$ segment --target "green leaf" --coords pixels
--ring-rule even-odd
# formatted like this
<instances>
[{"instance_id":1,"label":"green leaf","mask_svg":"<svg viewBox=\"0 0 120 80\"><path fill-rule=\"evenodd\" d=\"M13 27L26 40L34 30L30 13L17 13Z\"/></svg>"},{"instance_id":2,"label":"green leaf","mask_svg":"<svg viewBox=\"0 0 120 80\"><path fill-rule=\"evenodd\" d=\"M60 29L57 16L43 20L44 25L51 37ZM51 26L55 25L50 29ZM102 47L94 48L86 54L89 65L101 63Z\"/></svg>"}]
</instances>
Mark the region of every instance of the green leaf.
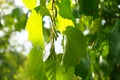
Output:
<instances>
[{"instance_id":1,"label":"green leaf","mask_svg":"<svg viewBox=\"0 0 120 80\"><path fill-rule=\"evenodd\" d=\"M109 51L108 58L111 62L112 63L118 62L119 57L120 53L119 55L120 48L119 50L120 39L120 35L119 30L120 20L117 20L113 29L111 32L110 34L109 32Z\"/></svg>"},{"instance_id":2,"label":"green leaf","mask_svg":"<svg viewBox=\"0 0 120 80\"><path fill-rule=\"evenodd\" d=\"M91 23L92 25L93 18L94 17L90 16L81 15L81 16L80 20L88 27L90 27Z\"/></svg>"},{"instance_id":3,"label":"green leaf","mask_svg":"<svg viewBox=\"0 0 120 80\"><path fill-rule=\"evenodd\" d=\"M50 29L48 29L44 27L43 29L44 39L45 42L48 43L50 42Z\"/></svg>"},{"instance_id":4,"label":"green leaf","mask_svg":"<svg viewBox=\"0 0 120 80\"><path fill-rule=\"evenodd\" d=\"M70 0L59 0L59 3L57 0L57 5L59 9L59 13L61 17L69 19L74 20L74 18L72 14L71 5L71 4Z\"/></svg>"},{"instance_id":5,"label":"green leaf","mask_svg":"<svg viewBox=\"0 0 120 80\"><path fill-rule=\"evenodd\" d=\"M48 58L45 62L45 66L44 64L46 72L48 80L56 80L56 76L57 66L57 59L55 51L54 50L52 51L51 52Z\"/></svg>"},{"instance_id":6,"label":"green leaf","mask_svg":"<svg viewBox=\"0 0 120 80\"><path fill-rule=\"evenodd\" d=\"M33 9L38 13L40 13L43 17L44 15L51 16L49 11L46 7L40 6L38 6Z\"/></svg>"},{"instance_id":7,"label":"green leaf","mask_svg":"<svg viewBox=\"0 0 120 80\"><path fill-rule=\"evenodd\" d=\"M43 36L42 21L42 16L34 10L32 10L32 13L30 15L26 25L26 30L28 31L29 39L30 40L32 41L34 47L33 48L30 53L28 58L29 66L29 72L32 77L33 80L47 80L44 69L43 64L43 56L44 42Z\"/></svg>"},{"instance_id":8,"label":"green leaf","mask_svg":"<svg viewBox=\"0 0 120 80\"><path fill-rule=\"evenodd\" d=\"M66 71L64 67L60 66L58 66L57 69L57 75L56 76L57 80L76 80L78 79L74 79L74 67L71 67Z\"/></svg>"},{"instance_id":9,"label":"green leaf","mask_svg":"<svg viewBox=\"0 0 120 80\"><path fill-rule=\"evenodd\" d=\"M66 27L70 26L74 26L74 24L72 20L63 18L59 15L57 17L57 27L56 25L57 28L61 33L65 31L66 29Z\"/></svg>"},{"instance_id":10,"label":"green leaf","mask_svg":"<svg viewBox=\"0 0 120 80\"><path fill-rule=\"evenodd\" d=\"M22 0L25 4L25 5L27 8L32 10L32 9L36 7L37 1L38 0Z\"/></svg>"},{"instance_id":11,"label":"green leaf","mask_svg":"<svg viewBox=\"0 0 120 80\"><path fill-rule=\"evenodd\" d=\"M28 15L24 14L23 15L22 14L18 20L19 21L15 23L15 29L16 31L20 31L21 29L25 29L26 24L27 20L27 16Z\"/></svg>"},{"instance_id":12,"label":"green leaf","mask_svg":"<svg viewBox=\"0 0 120 80\"><path fill-rule=\"evenodd\" d=\"M31 76L32 80L47 80L45 74L43 67L43 49L40 48L40 46L34 46L28 56L28 72L30 73L27 73Z\"/></svg>"},{"instance_id":13,"label":"green leaf","mask_svg":"<svg viewBox=\"0 0 120 80\"><path fill-rule=\"evenodd\" d=\"M47 9L51 10L52 8L52 1L54 0L50 0L46 7Z\"/></svg>"},{"instance_id":14,"label":"green leaf","mask_svg":"<svg viewBox=\"0 0 120 80\"><path fill-rule=\"evenodd\" d=\"M74 19L73 14L71 8L71 4L70 0L60 0L56 2L57 4L57 20L56 21L57 25L57 29L61 32L65 31L66 27L69 26L74 26L75 24L75 17Z\"/></svg>"},{"instance_id":15,"label":"green leaf","mask_svg":"<svg viewBox=\"0 0 120 80\"><path fill-rule=\"evenodd\" d=\"M79 64L75 66L75 73L78 77L79 76L83 78L83 80L85 80L86 76L87 77L89 69L90 69L90 59L82 59Z\"/></svg>"},{"instance_id":16,"label":"green leaf","mask_svg":"<svg viewBox=\"0 0 120 80\"><path fill-rule=\"evenodd\" d=\"M101 18L98 18L94 20L89 28L90 30L91 35L92 34L96 34L95 33L100 31L101 27Z\"/></svg>"},{"instance_id":17,"label":"green leaf","mask_svg":"<svg viewBox=\"0 0 120 80\"><path fill-rule=\"evenodd\" d=\"M61 64L62 54L60 54L56 55L55 52L54 52L50 54L48 58L45 62L44 65L47 77L48 80L77 80L73 78L75 78L74 73L74 67L70 67L70 68L66 70L64 67L59 64Z\"/></svg>"},{"instance_id":18,"label":"green leaf","mask_svg":"<svg viewBox=\"0 0 120 80\"><path fill-rule=\"evenodd\" d=\"M80 11L79 9L80 13L81 14L90 15L94 16L94 15L98 14L98 4L99 0L78 0L80 6L79 7Z\"/></svg>"},{"instance_id":19,"label":"green leaf","mask_svg":"<svg viewBox=\"0 0 120 80\"><path fill-rule=\"evenodd\" d=\"M8 14L3 16L4 22L4 26L8 27L12 27L14 22L13 18L11 14Z\"/></svg>"},{"instance_id":20,"label":"green leaf","mask_svg":"<svg viewBox=\"0 0 120 80\"><path fill-rule=\"evenodd\" d=\"M42 49L43 48L44 50L44 40L43 35L42 22L42 16L40 14L33 10L29 17L29 18L26 25L26 29L28 32L29 40L31 40L34 45L40 45Z\"/></svg>"},{"instance_id":21,"label":"green leaf","mask_svg":"<svg viewBox=\"0 0 120 80\"><path fill-rule=\"evenodd\" d=\"M66 69L67 68L71 66L73 66L79 63L81 59L82 58L86 56L86 40L84 36L81 32L81 31L76 28L71 27L67 27L66 32L65 30L65 34L67 39L65 50L65 51L63 59L63 65Z\"/></svg>"},{"instance_id":22,"label":"green leaf","mask_svg":"<svg viewBox=\"0 0 120 80\"><path fill-rule=\"evenodd\" d=\"M12 14L13 18L19 19L21 14L21 12L19 8L15 8L12 10Z\"/></svg>"},{"instance_id":23,"label":"green leaf","mask_svg":"<svg viewBox=\"0 0 120 80\"><path fill-rule=\"evenodd\" d=\"M42 6L46 6L46 0L40 0L40 5Z\"/></svg>"},{"instance_id":24,"label":"green leaf","mask_svg":"<svg viewBox=\"0 0 120 80\"><path fill-rule=\"evenodd\" d=\"M3 27L3 26L0 21L0 31Z\"/></svg>"}]
</instances>

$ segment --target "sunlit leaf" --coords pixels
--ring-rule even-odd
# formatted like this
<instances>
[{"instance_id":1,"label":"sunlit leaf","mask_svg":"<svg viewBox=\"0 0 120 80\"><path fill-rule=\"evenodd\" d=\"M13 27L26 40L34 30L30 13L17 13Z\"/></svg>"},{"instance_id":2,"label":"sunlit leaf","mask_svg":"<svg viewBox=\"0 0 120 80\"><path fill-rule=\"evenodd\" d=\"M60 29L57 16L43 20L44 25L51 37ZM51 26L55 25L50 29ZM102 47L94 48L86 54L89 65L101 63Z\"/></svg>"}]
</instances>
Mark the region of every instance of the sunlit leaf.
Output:
<instances>
[{"instance_id":1,"label":"sunlit leaf","mask_svg":"<svg viewBox=\"0 0 120 80\"><path fill-rule=\"evenodd\" d=\"M108 55L109 51L109 45L105 45L103 48L103 51L102 56L105 57Z\"/></svg>"},{"instance_id":2,"label":"sunlit leaf","mask_svg":"<svg viewBox=\"0 0 120 80\"><path fill-rule=\"evenodd\" d=\"M47 9L52 10L52 0L49 0L51 1L47 4L46 8L47 6Z\"/></svg>"},{"instance_id":3,"label":"sunlit leaf","mask_svg":"<svg viewBox=\"0 0 120 80\"><path fill-rule=\"evenodd\" d=\"M31 51L29 55L28 61L29 63L29 71L30 75L32 75L33 80L44 80L42 79L46 80L45 71L44 73L43 64L43 56L44 42L43 36L42 21L42 16L40 14L33 10L29 17L29 18L26 25L26 30L28 31L29 39L30 40L32 41L34 47Z\"/></svg>"},{"instance_id":4,"label":"sunlit leaf","mask_svg":"<svg viewBox=\"0 0 120 80\"><path fill-rule=\"evenodd\" d=\"M73 14L71 10L71 4L70 0L59 0L61 1L57 1L57 15L58 13L57 17L57 21L56 19L57 23L57 27L59 31L60 29L60 32L66 31L65 30L67 26L74 26L75 20L73 16Z\"/></svg>"},{"instance_id":5,"label":"sunlit leaf","mask_svg":"<svg viewBox=\"0 0 120 80\"><path fill-rule=\"evenodd\" d=\"M7 27L12 27L14 22L13 18L11 14L8 14L3 16L4 21L4 25Z\"/></svg>"},{"instance_id":6,"label":"sunlit leaf","mask_svg":"<svg viewBox=\"0 0 120 80\"><path fill-rule=\"evenodd\" d=\"M44 40L47 44L48 43L50 42L50 36L49 38L50 34L50 29L44 28L43 28Z\"/></svg>"},{"instance_id":7,"label":"sunlit leaf","mask_svg":"<svg viewBox=\"0 0 120 80\"><path fill-rule=\"evenodd\" d=\"M85 24L85 25L89 27L91 24L93 20L93 17L91 16L86 16L83 14L82 16L81 14L80 20L81 22Z\"/></svg>"},{"instance_id":8,"label":"sunlit leaf","mask_svg":"<svg viewBox=\"0 0 120 80\"><path fill-rule=\"evenodd\" d=\"M99 18L95 19L92 23L90 27L89 25L90 33L93 34L100 31L101 27L101 18Z\"/></svg>"},{"instance_id":9,"label":"sunlit leaf","mask_svg":"<svg viewBox=\"0 0 120 80\"><path fill-rule=\"evenodd\" d=\"M46 73L48 80L56 80L56 76L57 66L57 60L56 53L53 51L52 51L48 58L45 62L45 66L44 64L46 72Z\"/></svg>"},{"instance_id":10,"label":"sunlit leaf","mask_svg":"<svg viewBox=\"0 0 120 80\"><path fill-rule=\"evenodd\" d=\"M25 4L25 5L28 9L32 9L36 7L37 1L38 0L22 0Z\"/></svg>"},{"instance_id":11,"label":"sunlit leaf","mask_svg":"<svg viewBox=\"0 0 120 80\"><path fill-rule=\"evenodd\" d=\"M34 45L40 45L42 49L43 47L44 49L44 42L43 35L42 22L42 17L39 13L35 13L37 12L33 10L29 17L29 18L26 25L26 30L28 31L29 39L30 40L32 41Z\"/></svg>"},{"instance_id":12,"label":"sunlit leaf","mask_svg":"<svg viewBox=\"0 0 120 80\"><path fill-rule=\"evenodd\" d=\"M67 39L65 50L65 51L63 59L63 64L65 67L66 68L70 67L71 66L75 65L79 63L81 59L82 58L86 56L86 40L84 36L81 32L81 31L76 28L71 27L67 27L66 32L65 30L65 34Z\"/></svg>"},{"instance_id":13,"label":"sunlit leaf","mask_svg":"<svg viewBox=\"0 0 120 80\"><path fill-rule=\"evenodd\" d=\"M57 27L60 32L62 32L66 30L66 27L70 26L74 26L74 22L73 24L72 20L63 18L59 15L57 16L58 22L57 23Z\"/></svg>"},{"instance_id":14,"label":"sunlit leaf","mask_svg":"<svg viewBox=\"0 0 120 80\"><path fill-rule=\"evenodd\" d=\"M45 16L51 16L49 11L46 7L40 6L38 6L33 9L38 13L39 13L43 16L47 15Z\"/></svg>"},{"instance_id":15,"label":"sunlit leaf","mask_svg":"<svg viewBox=\"0 0 120 80\"><path fill-rule=\"evenodd\" d=\"M34 46L31 51L29 55L28 56L28 73L32 79L33 80L47 80L44 72L43 65L43 50L39 47L41 46Z\"/></svg>"},{"instance_id":16,"label":"sunlit leaf","mask_svg":"<svg viewBox=\"0 0 120 80\"><path fill-rule=\"evenodd\" d=\"M85 30L86 30L86 28L90 27L92 23L93 19L93 18L94 17L90 16L81 15L79 22L77 26L82 32Z\"/></svg>"},{"instance_id":17,"label":"sunlit leaf","mask_svg":"<svg viewBox=\"0 0 120 80\"><path fill-rule=\"evenodd\" d=\"M42 6L46 6L46 0L40 0L40 5Z\"/></svg>"},{"instance_id":18,"label":"sunlit leaf","mask_svg":"<svg viewBox=\"0 0 120 80\"><path fill-rule=\"evenodd\" d=\"M56 76L57 80L75 80L73 79L74 77L74 67L70 67L67 71L63 68L65 67L60 66L58 67L57 68L57 75Z\"/></svg>"}]
</instances>

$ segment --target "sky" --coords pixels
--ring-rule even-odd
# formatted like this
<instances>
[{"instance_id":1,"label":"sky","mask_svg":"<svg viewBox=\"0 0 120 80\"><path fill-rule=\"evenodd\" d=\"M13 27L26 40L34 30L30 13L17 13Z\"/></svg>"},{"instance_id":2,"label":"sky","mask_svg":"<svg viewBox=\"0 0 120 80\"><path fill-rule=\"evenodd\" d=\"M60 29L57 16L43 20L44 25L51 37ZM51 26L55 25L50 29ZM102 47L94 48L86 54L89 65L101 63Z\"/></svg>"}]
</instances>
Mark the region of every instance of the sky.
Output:
<instances>
[{"instance_id":1,"label":"sky","mask_svg":"<svg viewBox=\"0 0 120 80\"><path fill-rule=\"evenodd\" d=\"M21 6L25 6L24 5L22 1L23 0L15 0L15 5L23 7Z\"/></svg>"}]
</instances>

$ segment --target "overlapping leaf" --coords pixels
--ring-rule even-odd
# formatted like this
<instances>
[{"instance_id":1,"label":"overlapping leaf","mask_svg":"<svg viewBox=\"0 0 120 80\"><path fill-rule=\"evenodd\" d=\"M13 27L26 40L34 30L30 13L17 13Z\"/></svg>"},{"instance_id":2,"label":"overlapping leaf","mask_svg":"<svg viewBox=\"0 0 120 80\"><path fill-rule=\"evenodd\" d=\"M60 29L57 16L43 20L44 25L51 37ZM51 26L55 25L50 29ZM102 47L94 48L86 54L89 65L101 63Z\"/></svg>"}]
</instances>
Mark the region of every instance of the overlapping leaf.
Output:
<instances>
[{"instance_id":1,"label":"overlapping leaf","mask_svg":"<svg viewBox=\"0 0 120 80\"><path fill-rule=\"evenodd\" d=\"M60 29L60 32L66 31L65 30L67 26L74 26L75 19L74 19L71 9L71 4L70 0L59 0L61 1L57 1L57 10L58 8L57 13L58 13L57 18L57 27L59 31Z\"/></svg>"},{"instance_id":2,"label":"overlapping leaf","mask_svg":"<svg viewBox=\"0 0 120 80\"><path fill-rule=\"evenodd\" d=\"M65 53L63 59L63 64L65 68L67 68L74 65L78 64L81 59L82 58L86 56L86 40L84 36L81 32L81 31L76 28L71 27L67 27L66 31L65 32L66 37L67 39L66 46L65 50L66 48Z\"/></svg>"},{"instance_id":3,"label":"overlapping leaf","mask_svg":"<svg viewBox=\"0 0 120 80\"><path fill-rule=\"evenodd\" d=\"M32 80L47 80L46 75L45 77L45 73L43 67L43 50L39 47L41 46L34 46L29 55L28 56L28 73L30 77L31 75Z\"/></svg>"},{"instance_id":4,"label":"overlapping leaf","mask_svg":"<svg viewBox=\"0 0 120 80\"><path fill-rule=\"evenodd\" d=\"M28 9L32 9L36 7L37 1L38 0L22 0L25 4L25 5Z\"/></svg>"},{"instance_id":5,"label":"overlapping leaf","mask_svg":"<svg viewBox=\"0 0 120 80\"><path fill-rule=\"evenodd\" d=\"M56 76L57 68L57 59L56 54L54 50L55 49L53 49L50 54L48 58L45 62L44 66L45 66L46 73L48 80L56 80Z\"/></svg>"},{"instance_id":6,"label":"overlapping leaf","mask_svg":"<svg viewBox=\"0 0 120 80\"><path fill-rule=\"evenodd\" d=\"M29 68L28 66L29 71L28 72L30 73L30 77L31 75L33 79L31 80L47 80L46 75L45 77L45 73L43 67L43 56L44 42L43 36L42 21L42 16L34 10L32 10L32 12L29 17L26 25L26 29L28 32L29 40L32 41L33 45L33 48L30 53L28 59L28 61L29 65L28 63Z\"/></svg>"},{"instance_id":7,"label":"overlapping leaf","mask_svg":"<svg viewBox=\"0 0 120 80\"><path fill-rule=\"evenodd\" d=\"M26 30L28 31L29 39L30 40L32 41L34 45L40 45L42 49L43 47L44 49L44 42L43 35L42 22L42 16L40 14L33 10L29 17L29 18L26 25Z\"/></svg>"},{"instance_id":8,"label":"overlapping leaf","mask_svg":"<svg viewBox=\"0 0 120 80\"><path fill-rule=\"evenodd\" d=\"M79 64L75 66L75 73L76 75L81 77L85 80L87 76L88 72L90 68L90 59L82 59Z\"/></svg>"},{"instance_id":9,"label":"overlapping leaf","mask_svg":"<svg viewBox=\"0 0 120 80\"><path fill-rule=\"evenodd\" d=\"M67 26L74 26L74 24L72 20L67 19L63 18L59 15L57 17L58 20L57 25L59 31L61 32L65 31Z\"/></svg>"},{"instance_id":10,"label":"overlapping leaf","mask_svg":"<svg viewBox=\"0 0 120 80\"><path fill-rule=\"evenodd\" d=\"M63 68L65 67L59 66L57 68L57 72L56 79L59 80L78 80L73 78L75 78L74 75L74 67L70 67L67 71Z\"/></svg>"},{"instance_id":11,"label":"overlapping leaf","mask_svg":"<svg viewBox=\"0 0 120 80\"><path fill-rule=\"evenodd\" d=\"M70 0L59 0L61 1L57 2L57 5L59 9L59 13L61 17L73 20L74 19L72 13L71 8L71 4Z\"/></svg>"},{"instance_id":12,"label":"overlapping leaf","mask_svg":"<svg viewBox=\"0 0 120 80\"><path fill-rule=\"evenodd\" d=\"M110 38L109 43L109 52L108 57L112 64L113 63L118 62L117 58L118 59L120 58L118 58L120 54L119 53L119 49L120 51L119 47L120 41L119 43L120 37L119 29L120 21L119 19L118 19L115 24L115 26L109 35L109 40Z\"/></svg>"}]
</instances>

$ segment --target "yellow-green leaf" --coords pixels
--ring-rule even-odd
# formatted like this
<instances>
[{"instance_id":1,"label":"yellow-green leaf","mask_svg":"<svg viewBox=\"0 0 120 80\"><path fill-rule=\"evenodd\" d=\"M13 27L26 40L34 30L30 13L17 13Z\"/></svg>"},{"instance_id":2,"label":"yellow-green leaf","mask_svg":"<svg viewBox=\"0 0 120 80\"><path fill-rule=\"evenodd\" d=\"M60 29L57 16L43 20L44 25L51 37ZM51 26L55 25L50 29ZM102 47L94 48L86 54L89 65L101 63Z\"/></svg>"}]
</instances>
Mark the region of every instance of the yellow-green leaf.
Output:
<instances>
[{"instance_id":1,"label":"yellow-green leaf","mask_svg":"<svg viewBox=\"0 0 120 80\"><path fill-rule=\"evenodd\" d=\"M60 32L64 32L66 29L66 27L70 26L74 26L74 24L72 20L63 18L59 15L58 14L57 19L58 23L57 21L57 27Z\"/></svg>"},{"instance_id":2,"label":"yellow-green leaf","mask_svg":"<svg viewBox=\"0 0 120 80\"><path fill-rule=\"evenodd\" d=\"M57 7L56 5L57 8L57 21L56 19L57 23L57 28L60 32L64 32L67 26L76 26L74 24L75 20L72 14L71 8L71 4L70 0L59 0L55 2L57 3Z\"/></svg>"},{"instance_id":3,"label":"yellow-green leaf","mask_svg":"<svg viewBox=\"0 0 120 80\"><path fill-rule=\"evenodd\" d=\"M29 76L33 79L27 79L30 80L47 80L46 77L43 67L43 51L40 47L39 49L39 46L33 46L33 47L30 52L28 56L28 67L27 65L28 69L28 72Z\"/></svg>"},{"instance_id":4,"label":"yellow-green leaf","mask_svg":"<svg viewBox=\"0 0 120 80\"><path fill-rule=\"evenodd\" d=\"M42 16L40 14L33 10L29 17L29 18L26 25L26 29L28 32L29 40L32 41L33 44L36 45L40 45L43 49L44 47L44 40L43 35L42 22Z\"/></svg>"},{"instance_id":5,"label":"yellow-green leaf","mask_svg":"<svg viewBox=\"0 0 120 80\"><path fill-rule=\"evenodd\" d=\"M32 9L36 7L37 1L38 0L22 0L25 4L25 5L28 9Z\"/></svg>"}]
</instances>

